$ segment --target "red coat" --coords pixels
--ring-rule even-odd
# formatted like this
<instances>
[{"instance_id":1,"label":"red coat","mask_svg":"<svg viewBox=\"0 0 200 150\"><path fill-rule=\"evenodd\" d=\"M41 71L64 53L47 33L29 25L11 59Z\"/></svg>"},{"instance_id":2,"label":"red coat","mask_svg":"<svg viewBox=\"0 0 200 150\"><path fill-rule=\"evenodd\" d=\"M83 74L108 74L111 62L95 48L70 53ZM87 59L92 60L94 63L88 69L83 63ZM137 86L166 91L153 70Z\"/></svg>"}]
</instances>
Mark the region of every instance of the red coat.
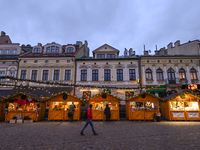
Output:
<instances>
[{"instance_id":1,"label":"red coat","mask_svg":"<svg viewBox=\"0 0 200 150\"><path fill-rule=\"evenodd\" d=\"M87 120L92 119L92 109L89 107L87 110Z\"/></svg>"}]
</instances>

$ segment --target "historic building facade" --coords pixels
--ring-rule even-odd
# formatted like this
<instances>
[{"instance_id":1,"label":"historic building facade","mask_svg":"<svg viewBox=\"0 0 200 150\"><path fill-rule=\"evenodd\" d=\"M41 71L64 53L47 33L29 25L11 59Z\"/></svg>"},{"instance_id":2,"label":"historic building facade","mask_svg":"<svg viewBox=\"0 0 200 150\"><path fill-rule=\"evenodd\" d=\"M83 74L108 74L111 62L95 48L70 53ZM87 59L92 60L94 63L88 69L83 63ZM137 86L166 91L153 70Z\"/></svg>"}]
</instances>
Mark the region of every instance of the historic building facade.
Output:
<instances>
[{"instance_id":1,"label":"historic building facade","mask_svg":"<svg viewBox=\"0 0 200 150\"><path fill-rule=\"evenodd\" d=\"M93 57L85 58L77 58L76 61L77 68L76 71L76 84L79 85L83 85L83 87L77 87L75 91L76 95L81 98L86 99L102 91L107 87L112 87L110 88L106 89L110 92L114 95L115 95L123 99L123 100L135 94L139 93L139 90L134 89L134 88L138 88L138 83L137 81L139 77L138 64L139 59L132 50L131 48L129 52L130 54L131 55L126 54L126 56L119 56L119 50L118 50L111 46L107 44L104 44L98 48L93 51ZM84 85L94 86L101 87L103 88L98 88L84 87ZM127 88L131 88L133 89L123 89L124 88L122 87ZM129 51L125 50L125 54ZM117 89L118 88L122 88L122 89ZM111 88L113 87L117 87L115 88Z\"/></svg>"}]
</instances>

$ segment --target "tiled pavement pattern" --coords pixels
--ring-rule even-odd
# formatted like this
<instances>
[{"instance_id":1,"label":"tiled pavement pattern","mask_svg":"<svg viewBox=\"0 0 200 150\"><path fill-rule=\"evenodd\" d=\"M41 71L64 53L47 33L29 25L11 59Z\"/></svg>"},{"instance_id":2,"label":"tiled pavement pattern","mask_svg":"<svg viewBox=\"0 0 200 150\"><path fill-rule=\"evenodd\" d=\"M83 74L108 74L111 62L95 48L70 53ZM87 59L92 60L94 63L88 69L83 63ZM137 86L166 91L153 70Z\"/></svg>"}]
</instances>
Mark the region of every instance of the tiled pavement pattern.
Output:
<instances>
[{"instance_id":1,"label":"tiled pavement pattern","mask_svg":"<svg viewBox=\"0 0 200 150\"><path fill-rule=\"evenodd\" d=\"M173 149L200 149L200 122L191 122L171 121L154 122L148 121L113 121L109 122L101 121L95 121L94 124L95 130L99 133L96 137L92 133L90 125L85 129L85 135L83 136L80 135L80 131L86 122L82 121L76 121L72 122L62 121L52 122L47 121L35 122L31 124L11 124L0 121L0 149L6 150L11 149L28 149L32 150L39 149L43 150L65 149L69 150L80 149L104 149L102 150L111 149L117 150L128 149L164 149L168 150Z\"/></svg>"}]
</instances>

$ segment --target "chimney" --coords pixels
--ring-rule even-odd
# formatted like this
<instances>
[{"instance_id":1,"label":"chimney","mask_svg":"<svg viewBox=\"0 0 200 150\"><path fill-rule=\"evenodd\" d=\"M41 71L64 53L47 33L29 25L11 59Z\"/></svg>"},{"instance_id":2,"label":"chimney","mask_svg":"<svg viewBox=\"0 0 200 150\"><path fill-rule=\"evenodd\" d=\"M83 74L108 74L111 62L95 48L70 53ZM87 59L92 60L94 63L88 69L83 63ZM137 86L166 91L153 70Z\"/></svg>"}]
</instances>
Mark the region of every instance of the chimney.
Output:
<instances>
[{"instance_id":1,"label":"chimney","mask_svg":"<svg viewBox=\"0 0 200 150\"><path fill-rule=\"evenodd\" d=\"M178 40L174 43L175 47L178 47L180 44L180 40Z\"/></svg>"},{"instance_id":2,"label":"chimney","mask_svg":"<svg viewBox=\"0 0 200 150\"><path fill-rule=\"evenodd\" d=\"M149 56L148 51L144 51L144 56L148 56L148 54Z\"/></svg>"},{"instance_id":3,"label":"chimney","mask_svg":"<svg viewBox=\"0 0 200 150\"><path fill-rule=\"evenodd\" d=\"M38 46L42 46L42 44L40 43L38 43Z\"/></svg>"},{"instance_id":4,"label":"chimney","mask_svg":"<svg viewBox=\"0 0 200 150\"><path fill-rule=\"evenodd\" d=\"M171 49L173 47L173 43L172 42L167 45L167 49Z\"/></svg>"},{"instance_id":5,"label":"chimney","mask_svg":"<svg viewBox=\"0 0 200 150\"><path fill-rule=\"evenodd\" d=\"M1 36L5 36L7 34L3 31L1 31Z\"/></svg>"}]
</instances>

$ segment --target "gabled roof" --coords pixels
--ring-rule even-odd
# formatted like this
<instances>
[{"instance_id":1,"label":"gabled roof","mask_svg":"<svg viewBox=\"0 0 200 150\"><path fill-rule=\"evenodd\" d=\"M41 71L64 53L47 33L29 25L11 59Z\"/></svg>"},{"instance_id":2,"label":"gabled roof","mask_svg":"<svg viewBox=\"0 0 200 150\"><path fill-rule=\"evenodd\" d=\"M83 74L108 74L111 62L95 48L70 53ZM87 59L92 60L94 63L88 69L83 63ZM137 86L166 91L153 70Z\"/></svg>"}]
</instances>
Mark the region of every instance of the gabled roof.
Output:
<instances>
[{"instance_id":1,"label":"gabled roof","mask_svg":"<svg viewBox=\"0 0 200 150\"><path fill-rule=\"evenodd\" d=\"M192 93L187 91L182 91L184 92L175 93L168 96L163 99L166 100L166 101L174 99L179 96L183 94L190 94L188 95L193 96L199 99L200 99L200 97L195 94Z\"/></svg>"},{"instance_id":2,"label":"gabled roof","mask_svg":"<svg viewBox=\"0 0 200 150\"><path fill-rule=\"evenodd\" d=\"M17 93L8 97L2 99L3 102L9 101L7 100L10 99L18 95L23 94L21 95L26 95L26 96L31 98L37 101L45 101L45 100L40 98L33 94L26 93L22 92L18 92L20 93Z\"/></svg>"},{"instance_id":3,"label":"gabled roof","mask_svg":"<svg viewBox=\"0 0 200 150\"><path fill-rule=\"evenodd\" d=\"M165 100L161 98L149 93L150 92L143 92L139 94L134 96L127 99L125 100L127 101L137 98L142 95L145 94L145 95L149 95L155 98L156 98L161 101L163 101Z\"/></svg>"},{"instance_id":4,"label":"gabled roof","mask_svg":"<svg viewBox=\"0 0 200 150\"><path fill-rule=\"evenodd\" d=\"M115 50L115 51L119 53L119 50L107 44L105 44L101 46L94 50L93 49L93 53L104 47L110 47L110 48Z\"/></svg>"},{"instance_id":5,"label":"gabled roof","mask_svg":"<svg viewBox=\"0 0 200 150\"><path fill-rule=\"evenodd\" d=\"M103 94L106 94L118 99L119 100L121 101L122 99L116 96L106 92L103 92L99 93L89 98L89 100L97 96L99 96Z\"/></svg>"},{"instance_id":6,"label":"gabled roof","mask_svg":"<svg viewBox=\"0 0 200 150\"><path fill-rule=\"evenodd\" d=\"M82 99L78 97L68 93L69 92L63 91L61 92L56 94L44 100L48 100L52 98L62 94L66 94L73 97L78 99L81 100L82 100Z\"/></svg>"}]
</instances>

